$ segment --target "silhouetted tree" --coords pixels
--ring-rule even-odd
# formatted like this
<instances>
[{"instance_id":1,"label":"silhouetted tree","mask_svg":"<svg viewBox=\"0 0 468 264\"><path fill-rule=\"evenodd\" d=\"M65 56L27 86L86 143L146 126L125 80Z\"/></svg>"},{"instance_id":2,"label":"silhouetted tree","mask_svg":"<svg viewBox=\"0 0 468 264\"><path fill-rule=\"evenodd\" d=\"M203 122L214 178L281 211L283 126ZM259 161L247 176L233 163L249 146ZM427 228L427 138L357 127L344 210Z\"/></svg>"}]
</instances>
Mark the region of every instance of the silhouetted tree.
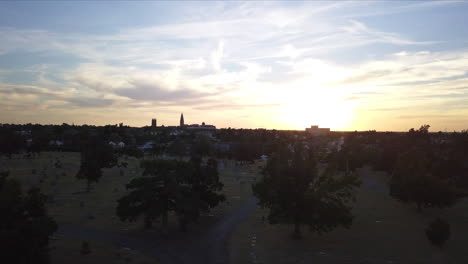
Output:
<instances>
[{"instance_id":1,"label":"silhouetted tree","mask_svg":"<svg viewBox=\"0 0 468 264\"><path fill-rule=\"evenodd\" d=\"M433 161L425 151L417 148L414 148L400 155L390 181L390 195L399 200L406 203L416 203L419 212L425 207L440 207L440 208L452 206L457 200L456 190L449 179L445 179L434 174L432 165Z\"/></svg>"},{"instance_id":2,"label":"silhouetted tree","mask_svg":"<svg viewBox=\"0 0 468 264\"><path fill-rule=\"evenodd\" d=\"M213 151L213 145L212 141L209 137L204 135L201 135L197 137L194 143L192 150L192 154L198 156L206 156L210 155Z\"/></svg>"},{"instance_id":3,"label":"silhouetted tree","mask_svg":"<svg viewBox=\"0 0 468 264\"><path fill-rule=\"evenodd\" d=\"M450 231L450 224L445 221L439 218L437 218L429 224L429 225L426 229L426 235L430 242L434 245L438 247L442 248L445 243L450 237L451 232Z\"/></svg>"},{"instance_id":4,"label":"silhouetted tree","mask_svg":"<svg viewBox=\"0 0 468 264\"><path fill-rule=\"evenodd\" d=\"M29 190L26 195L22 194L20 185L15 179L8 179L8 173L3 171L0 175L0 210L3 214L0 218L0 256L1 263L22 263L26 264L33 263L49 263L49 248L48 250L49 237L56 231L57 226L53 219L47 215L45 207L46 196L40 193L38 188L34 188Z\"/></svg>"},{"instance_id":5,"label":"silhouetted tree","mask_svg":"<svg viewBox=\"0 0 468 264\"><path fill-rule=\"evenodd\" d=\"M180 139L177 139L170 143L167 150L168 154L175 156L184 156L186 153L186 146L184 142Z\"/></svg>"},{"instance_id":6,"label":"silhouetted tree","mask_svg":"<svg viewBox=\"0 0 468 264\"><path fill-rule=\"evenodd\" d=\"M91 251L90 246L88 241L83 241L82 244L80 252L83 255L87 255L91 253Z\"/></svg>"},{"instance_id":7,"label":"silhouetted tree","mask_svg":"<svg viewBox=\"0 0 468 264\"><path fill-rule=\"evenodd\" d=\"M86 179L87 183L87 191L90 192L90 184L93 182L98 182L98 181L102 175L102 168L107 167L112 167L116 165L117 159L113 151L112 147L105 142L101 140L97 137L87 137L82 145L81 154L81 159L80 168L76 176L79 179Z\"/></svg>"},{"instance_id":8,"label":"silhouetted tree","mask_svg":"<svg viewBox=\"0 0 468 264\"><path fill-rule=\"evenodd\" d=\"M423 125L418 130L410 129L403 139L407 148L399 155L394 168L390 182L390 195L403 202L410 203L416 203L419 212L425 207L438 207L440 208L452 206L458 199L457 192L451 174L452 173L446 165L451 164L446 162L442 156L446 156L438 145L433 144L429 132L430 125Z\"/></svg>"},{"instance_id":9,"label":"silhouetted tree","mask_svg":"<svg viewBox=\"0 0 468 264\"><path fill-rule=\"evenodd\" d=\"M311 231L319 233L330 231L338 226L350 227L353 219L351 212L350 202L354 200L354 188L359 186L360 182L357 176L353 174L340 175L337 171L335 166L329 165L322 173L318 173L316 158L312 149L308 150L298 143L293 146L281 146L279 151L269 159L263 171L263 178L253 186L253 191L259 200L260 205L269 209L268 221L272 224L294 224L293 238L301 238L301 225L308 225Z\"/></svg>"},{"instance_id":10,"label":"silhouetted tree","mask_svg":"<svg viewBox=\"0 0 468 264\"><path fill-rule=\"evenodd\" d=\"M23 147L24 143L23 139L10 128L4 127L6 128L2 127L0 129L0 155L5 155L10 158L11 158L12 154L18 153L21 149Z\"/></svg>"},{"instance_id":11,"label":"silhouetted tree","mask_svg":"<svg viewBox=\"0 0 468 264\"><path fill-rule=\"evenodd\" d=\"M188 223L197 221L201 212L207 212L212 208L216 206L219 202L224 200L224 196L218 193L223 186L219 181L216 161L209 159L206 165L202 164L201 159L194 158L190 161L170 160L144 160L141 164L144 169L143 173L143 177L134 179L126 186L131 192L119 199L116 213L122 221L136 221L138 217L143 216L146 227L150 227L155 220L161 219L163 228L166 229L169 211L177 212L181 229L185 230Z\"/></svg>"},{"instance_id":12,"label":"silhouetted tree","mask_svg":"<svg viewBox=\"0 0 468 264\"><path fill-rule=\"evenodd\" d=\"M133 179L126 187L131 192L118 200L118 205L116 211L118 217L123 221L136 221L140 215L144 217L145 228L150 228L156 219L161 218L164 230L167 225L168 213L176 209L176 202L180 196L180 175L184 173L184 163L179 161L171 160L143 160L140 166L144 168L143 177Z\"/></svg>"},{"instance_id":13,"label":"silhouetted tree","mask_svg":"<svg viewBox=\"0 0 468 264\"><path fill-rule=\"evenodd\" d=\"M29 152L36 153L40 153L40 152L48 150L50 140L55 139L53 131L54 131L53 127L42 126L40 125L35 125L31 131L31 137L32 141L28 149Z\"/></svg>"},{"instance_id":14,"label":"silhouetted tree","mask_svg":"<svg viewBox=\"0 0 468 264\"><path fill-rule=\"evenodd\" d=\"M177 205L177 212L179 219L180 227L182 231L186 231L186 225L191 222L197 222L199 217L202 212L208 212L215 207L221 202L225 200L225 195L218 193L222 190L223 185L219 180L217 160L212 159L208 159L206 164L202 164L202 159L198 157L192 157L190 164L190 173L185 174L187 178L183 180L185 184L180 187L181 195Z\"/></svg>"}]
</instances>

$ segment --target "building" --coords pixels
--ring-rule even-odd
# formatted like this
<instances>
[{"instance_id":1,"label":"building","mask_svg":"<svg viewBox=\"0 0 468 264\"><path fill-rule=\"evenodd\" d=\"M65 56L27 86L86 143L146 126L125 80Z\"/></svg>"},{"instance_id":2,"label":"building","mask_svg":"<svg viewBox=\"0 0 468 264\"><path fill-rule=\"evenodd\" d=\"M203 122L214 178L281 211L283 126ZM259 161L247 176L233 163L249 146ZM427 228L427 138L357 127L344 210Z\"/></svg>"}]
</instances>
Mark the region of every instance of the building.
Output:
<instances>
[{"instance_id":1,"label":"building","mask_svg":"<svg viewBox=\"0 0 468 264\"><path fill-rule=\"evenodd\" d=\"M151 127L155 128L157 125L157 120L154 118L153 118L151 123Z\"/></svg>"},{"instance_id":2,"label":"building","mask_svg":"<svg viewBox=\"0 0 468 264\"><path fill-rule=\"evenodd\" d=\"M330 133L330 128L319 128L319 126L318 125L314 125L309 128L306 128L305 131L310 134L314 136L319 136L326 135Z\"/></svg>"},{"instance_id":3,"label":"building","mask_svg":"<svg viewBox=\"0 0 468 264\"><path fill-rule=\"evenodd\" d=\"M155 144L153 141L148 141L146 142L141 146L138 147L140 150L145 151L153 149L153 148Z\"/></svg>"},{"instance_id":4,"label":"building","mask_svg":"<svg viewBox=\"0 0 468 264\"><path fill-rule=\"evenodd\" d=\"M51 140L48 142L49 146L51 146L60 147L64 145L64 142L60 140ZM32 140L31 141L32 143Z\"/></svg>"},{"instance_id":5,"label":"building","mask_svg":"<svg viewBox=\"0 0 468 264\"><path fill-rule=\"evenodd\" d=\"M190 130L216 130L216 126L212 125L206 125L203 121L202 125L196 124L186 125L185 127Z\"/></svg>"},{"instance_id":6,"label":"building","mask_svg":"<svg viewBox=\"0 0 468 264\"><path fill-rule=\"evenodd\" d=\"M125 147L125 143L121 141L119 142L115 142L111 141L108 143L111 147L116 148L123 148Z\"/></svg>"},{"instance_id":7,"label":"building","mask_svg":"<svg viewBox=\"0 0 468 264\"><path fill-rule=\"evenodd\" d=\"M186 124L184 124L184 120L183 113L181 113L180 122L180 127L182 127Z\"/></svg>"},{"instance_id":8,"label":"building","mask_svg":"<svg viewBox=\"0 0 468 264\"><path fill-rule=\"evenodd\" d=\"M213 125L206 124L203 121L201 125L197 124L185 124L184 119L183 113L182 112L180 119L180 126L178 127L182 127L187 130L196 131L197 133L201 132L212 131L216 130L216 127ZM212 134L210 133L209 133L210 135Z\"/></svg>"}]
</instances>

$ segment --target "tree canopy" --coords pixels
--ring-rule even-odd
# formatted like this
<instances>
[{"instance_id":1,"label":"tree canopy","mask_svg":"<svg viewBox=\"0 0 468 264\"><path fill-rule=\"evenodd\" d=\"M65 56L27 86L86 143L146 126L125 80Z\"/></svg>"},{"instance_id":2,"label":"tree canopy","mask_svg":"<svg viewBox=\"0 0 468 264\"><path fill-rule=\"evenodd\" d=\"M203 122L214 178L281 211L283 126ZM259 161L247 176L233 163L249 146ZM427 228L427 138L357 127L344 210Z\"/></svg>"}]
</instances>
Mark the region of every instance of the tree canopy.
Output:
<instances>
[{"instance_id":1,"label":"tree canopy","mask_svg":"<svg viewBox=\"0 0 468 264\"><path fill-rule=\"evenodd\" d=\"M425 207L448 207L454 204L457 200L456 190L450 178L444 178L434 172L434 168L435 163L428 153L420 149L414 148L400 155L394 170L390 183L390 195L395 198L403 202L416 204L419 210Z\"/></svg>"},{"instance_id":2,"label":"tree canopy","mask_svg":"<svg viewBox=\"0 0 468 264\"><path fill-rule=\"evenodd\" d=\"M318 167L314 150L306 148L299 142L292 146L282 146L268 161L263 171L263 178L253 186L253 192L258 197L260 205L269 209L268 221L272 224L294 224L294 237L299 238L301 234L301 225L308 225L311 231L319 233L328 232L339 226L349 227L353 220L350 203L354 200L354 189L361 183L356 175L339 173L334 165L329 165L321 171Z\"/></svg>"},{"instance_id":3,"label":"tree canopy","mask_svg":"<svg viewBox=\"0 0 468 264\"><path fill-rule=\"evenodd\" d=\"M144 160L140 163L144 170L142 177L134 179L126 186L130 192L118 200L118 205L116 211L119 218L123 221L136 221L138 217L143 216L146 227L150 227L155 220L161 220L164 229L167 224L167 220L169 212L175 212L178 216L181 229L185 230L187 224L191 222L196 222L202 212L207 212L212 208L225 199L223 195L219 193L223 187L222 183L219 180L216 160L210 159L205 163L199 158L193 158L189 161L156 159L157 160Z\"/></svg>"},{"instance_id":4,"label":"tree canopy","mask_svg":"<svg viewBox=\"0 0 468 264\"><path fill-rule=\"evenodd\" d=\"M31 189L24 196L22 193L20 183L13 179L8 179L8 172L2 172L0 175L0 209L2 213L0 220L0 259L5 263L37 263L42 264L49 263L49 248L48 250L49 237L56 231L57 226L54 220L48 216L45 207L46 196L40 193L39 189L35 188Z\"/></svg>"},{"instance_id":5,"label":"tree canopy","mask_svg":"<svg viewBox=\"0 0 468 264\"><path fill-rule=\"evenodd\" d=\"M76 176L79 179L86 179L87 183L87 190L90 191L90 184L99 180L102 175L101 169L105 167L112 167L116 165L117 161L116 155L111 147L105 142L98 137L86 137L83 141L81 152L81 159L80 168Z\"/></svg>"},{"instance_id":6,"label":"tree canopy","mask_svg":"<svg viewBox=\"0 0 468 264\"><path fill-rule=\"evenodd\" d=\"M423 125L418 130L410 129L403 139L406 144L406 148L399 153L397 160L391 175L390 186L390 195L399 200L406 203L415 203L419 211L426 207L440 207L440 208L452 206L458 199L457 190L455 187L455 172L450 169L451 160L447 160L446 146L433 143L429 131L429 125Z\"/></svg>"}]
</instances>

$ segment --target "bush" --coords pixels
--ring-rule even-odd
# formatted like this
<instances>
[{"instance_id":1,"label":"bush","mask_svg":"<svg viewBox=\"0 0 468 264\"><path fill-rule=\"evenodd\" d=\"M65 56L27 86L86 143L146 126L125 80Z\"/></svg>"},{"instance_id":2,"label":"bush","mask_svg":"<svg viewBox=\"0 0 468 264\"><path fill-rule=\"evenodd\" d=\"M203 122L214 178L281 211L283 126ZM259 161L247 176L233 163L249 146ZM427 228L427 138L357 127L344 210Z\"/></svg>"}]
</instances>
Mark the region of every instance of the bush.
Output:
<instances>
[{"instance_id":1,"label":"bush","mask_svg":"<svg viewBox=\"0 0 468 264\"><path fill-rule=\"evenodd\" d=\"M445 221L439 218L437 218L429 224L429 225L426 229L426 234L429 241L434 245L438 247L442 248L445 242L449 239L450 235L450 224Z\"/></svg>"},{"instance_id":2,"label":"bush","mask_svg":"<svg viewBox=\"0 0 468 264\"><path fill-rule=\"evenodd\" d=\"M86 255L91 253L90 247L88 242L87 241L83 241L82 244L81 251L79 252L83 255Z\"/></svg>"}]
</instances>

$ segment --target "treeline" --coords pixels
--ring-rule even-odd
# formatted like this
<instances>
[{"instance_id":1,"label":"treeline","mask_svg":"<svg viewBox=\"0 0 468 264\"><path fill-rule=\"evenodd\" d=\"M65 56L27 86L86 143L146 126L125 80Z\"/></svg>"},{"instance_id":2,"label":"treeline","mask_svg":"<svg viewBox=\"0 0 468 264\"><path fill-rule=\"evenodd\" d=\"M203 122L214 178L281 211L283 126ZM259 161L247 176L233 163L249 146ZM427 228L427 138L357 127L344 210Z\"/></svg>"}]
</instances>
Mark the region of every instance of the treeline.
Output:
<instances>
[{"instance_id":1,"label":"treeline","mask_svg":"<svg viewBox=\"0 0 468 264\"><path fill-rule=\"evenodd\" d=\"M80 152L82 147L83 138L87 138L91 135L97 137L101 140L109 142L113 141L117 142L121 141L133 146L136 142L135 137L138 136L138 129L121 125L93 126L84 125L82 126L64 124L60 125L50 125L30 124L20 125L4 124L0 125L0 148L1 154L9 155L24 152L35 154L44 151L57 151Z\"/></svg>"},{"instance_id":2,"label":"treeline","mask_svg":"<svg viewBox=\"0 0 468 264\"><path fill-rule=\"evenodd\" d=\"M330 153L329 159L338 159L340 167L352 170L367 165L371 165L375 170L384 171L393 175L407 158L408 155L417 155L413 158L426 163L425 166L431 174L435 175L441 178L449 178L461 187L468 188L468 177L465 176L468 169L468 131L445 133L440 132L434 133L429 132L430 125L424 125L417 129L412 128L406 133L388 132L377 132L373 131L348 133L344 134L345 142L342 150L338 153Z\"/></svg>"}]
</instances>

